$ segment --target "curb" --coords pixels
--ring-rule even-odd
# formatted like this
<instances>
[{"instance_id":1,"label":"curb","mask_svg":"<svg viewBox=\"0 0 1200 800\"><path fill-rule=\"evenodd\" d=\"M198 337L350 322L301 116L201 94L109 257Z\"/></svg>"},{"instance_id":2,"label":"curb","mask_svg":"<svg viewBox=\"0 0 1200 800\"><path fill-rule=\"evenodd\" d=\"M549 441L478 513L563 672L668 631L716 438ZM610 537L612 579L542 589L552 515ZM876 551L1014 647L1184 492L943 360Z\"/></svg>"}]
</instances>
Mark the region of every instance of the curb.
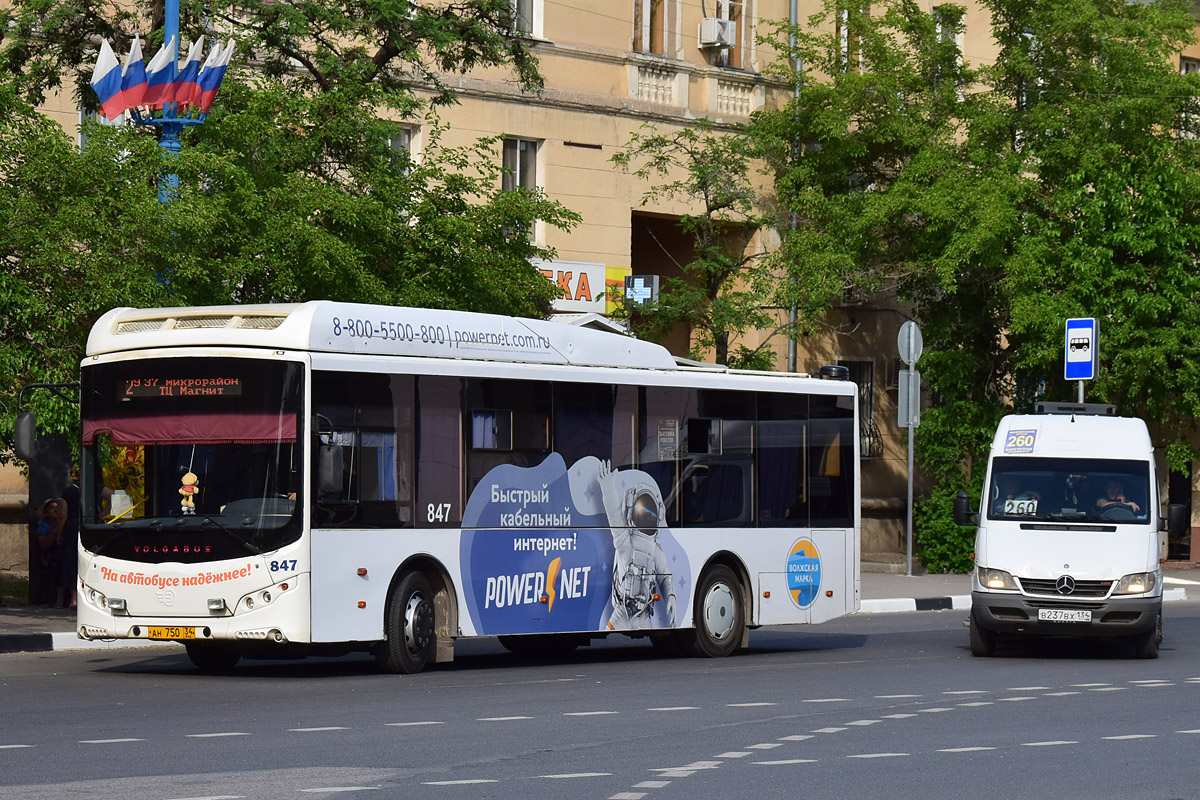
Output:
<instances>
[{"instance_id":1,"label":"curb","mask_svg":"<svg viewBox=\"0 0 1200 800\"><path fill-rule=\"evenodd\" d=\"M859 613L888 613L937 610L969 610L971 606L971 594L925 598L861 599ZM1187 591L1183 588L1170 588L1163 591L1163 602L1187 600Z\"/></svg>"}]
</instances>

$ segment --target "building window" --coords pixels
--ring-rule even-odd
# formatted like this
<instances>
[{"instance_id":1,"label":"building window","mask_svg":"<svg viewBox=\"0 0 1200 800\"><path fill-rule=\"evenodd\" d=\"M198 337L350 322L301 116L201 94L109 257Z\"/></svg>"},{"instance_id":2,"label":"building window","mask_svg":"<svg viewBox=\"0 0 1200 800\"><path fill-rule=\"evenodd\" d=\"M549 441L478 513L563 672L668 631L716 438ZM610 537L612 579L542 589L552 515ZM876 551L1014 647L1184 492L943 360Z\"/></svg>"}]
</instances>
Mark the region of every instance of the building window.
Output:
<instances>
[{"instance_id":1,"label":"building window","mask_svg":"<svg viewBox=\"0 0 1200 800\"><path fill-rule=\"evenodd\" d=\"M531 191L537 188L537 172L536 167L538 142L524 139L508 138L503 142L503 165L505 172L503 179L502 188L507 191L523 188Z\"/></svg>"},{"instance_id":2,"label":"building window","mask_svg":"<svg viewBox=\"0 0 1200 800\"><path fill-rule=\"evenodd\" d=\"M869 15L869 4L855 0L851 0L848 4L844 3L839 5L836 11L835 24L835 31L838 43L841 63L843 71L858 72L862 67L862 52L860 36L857 31L858 17Z\"/></svg>"},{"instance_id":3,"label":"building window","mask_svg":"<svg viewBox=\"0 0 1200 800\"><path fill-rule=\"evenodd\" d=\"M633 0L633 51L639 52L663 55L666 51L665 0Z\"/></svg>"},{"instance_id":4,"label":"building window","mask_svg":"<svg viewBox=\"0 0 1200 800\"><path fill-rule=\"evenodd\" d=\"M743 30L745 0L716 0L717 12L718 16L733 23L733 42L732 46L720 49L720 62L722 66L743 69L744 55L742 45L744 39Z\"/></svg>"},{"instance_id":5,"label":"building window","mask_svg":"<svg viewBox=\"0 0 1200 800\"><path fill-rule=\"evenodd\" d=\"M1180 114L1180 138L1194 139L1200 131L1200 116L1194 108L1194 103L1189 102L1189 107L1194 109ZM1180 57L1180 74L1187 75L1200 72L1200 59Z\"/></svg>"},{"instance_id":6,"label":"building window","mask_svg":"<svg viewBox=\"0 0 1200 800\"><path fill-rule=\"evenodd\" d=\"M874 421L874 359L838 359L838 364L849 369L849 379L858 386L860 455L864 458L882 456L882 439L877 426Z\"/></svg>"},{"instance_id":7,"label":"building window","mask_svg":"<svg viewBox=\"0 0 1200 800\"><path fill-rule=\"evenodd\" d=\"M514 26L517 31L532 37L542 37L542 15L543 5L542 0L513 0Z\"/></svg>"}]
</instances>

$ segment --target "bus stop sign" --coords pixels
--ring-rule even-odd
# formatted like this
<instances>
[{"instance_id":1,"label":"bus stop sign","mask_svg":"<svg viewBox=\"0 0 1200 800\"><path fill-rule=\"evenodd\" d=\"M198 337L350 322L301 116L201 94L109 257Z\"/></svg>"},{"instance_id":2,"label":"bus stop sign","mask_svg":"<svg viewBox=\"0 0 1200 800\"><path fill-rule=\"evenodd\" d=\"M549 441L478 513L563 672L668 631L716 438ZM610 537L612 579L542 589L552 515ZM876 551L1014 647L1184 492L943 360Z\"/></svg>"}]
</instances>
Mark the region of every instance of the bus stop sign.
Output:
<instances>
[{"instance_id":1,"label":"bus stop sign","mask_svg":"<svg viewBox=\"0 0 1200 800\"><path fill-rule=\"evenodd\" d=\"M1094 318L1066 319L1065 356L1065 379L1081 381L1095 379L1098 345L1097 338L1097 324Z\"/></svg>"}]
</instances>

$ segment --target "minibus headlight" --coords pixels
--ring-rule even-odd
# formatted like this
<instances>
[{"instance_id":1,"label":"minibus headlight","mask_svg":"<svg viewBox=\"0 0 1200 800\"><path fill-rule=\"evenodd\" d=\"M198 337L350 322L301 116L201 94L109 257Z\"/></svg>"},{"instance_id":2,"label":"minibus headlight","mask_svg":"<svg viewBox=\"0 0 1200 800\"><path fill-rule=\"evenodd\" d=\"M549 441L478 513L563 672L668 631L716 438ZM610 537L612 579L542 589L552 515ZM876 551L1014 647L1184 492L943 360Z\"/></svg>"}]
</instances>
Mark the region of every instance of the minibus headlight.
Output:
<instances>
[{"instance_id":1,"label":"minibus headlight","mask_svg":"<svg viewBox=\"0 0 1200 800\"><path fill-rule=\"evenodd\" d=\"M1012 575L1008 571L979 567L979 582L984 589L995 590L1006 590L1017 591L1018 587Z\"/></svg>"},{"instance_id":2,"label":"minibus headlight","mask_svg":"<svg viewBox=\"0 0 1200 800\"><path fill-rule=\"evenodd\" d=\"M1130 574L1121 578L1113 592L1114 595L1131 594L1143 594L1152 591L1156 585L1156 575L1152 572Z\"/></svg>"}]
</instances>

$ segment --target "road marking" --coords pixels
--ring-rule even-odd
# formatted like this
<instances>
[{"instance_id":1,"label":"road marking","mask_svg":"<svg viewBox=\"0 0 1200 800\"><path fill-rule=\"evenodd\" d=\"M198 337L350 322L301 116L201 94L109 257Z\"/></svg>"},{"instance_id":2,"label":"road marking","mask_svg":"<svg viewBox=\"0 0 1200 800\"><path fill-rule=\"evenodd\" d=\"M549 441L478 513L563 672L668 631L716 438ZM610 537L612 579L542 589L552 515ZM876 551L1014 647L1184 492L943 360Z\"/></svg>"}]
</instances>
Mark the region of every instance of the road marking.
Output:
<instances>
[{"instance_id":1,"label":"road marking","mask_svg":"<svg viewBox=\"0 0 1200 800\"><path fill-rule=\"evenodd\" d=\"M613 715L620 713L615 711L584 711L582 712L564 712L563 716L579 716L577 717L590 716Z\"/></svg>"},{"instance_id":2,"label":"road marking","mask_svg":"<svg viewBox=\"0 0 1200 800\"><path fill-rule=\"evenodd\" d=\"M861 720L858 720L845 723L846 726L868 726L876 724L881 721L877 719L865 719Z\"/></svg>"},{"instance_id":3,"label":"road marking","mask_svg":"<svg viewBox=\"0 0 1200 800\"><path fill-rule=\"evenodd\" d=\"M715 756L719 759L733 759L740 758L752 755L752 753L748 751L730 751Z\"/></svg>"},{"instance_id":4,"label":"road marking","mask_svg":"<svg viewBox=\"0 0 1200 800\"><path fill-rule=\"evenodd\" d=\"M567 779L586 778L611 776L613 773L587 772L581 773L551 774L538 776L539 778L550 779Z\"/></svg>"},{"instance_id":5,"label":"road marking","mask_svg":"<svg viewBox=\"0 0 1200 800\"><path fill-rule=\"evenodd\" d=\"M692 710L699 710L699 707L689 706L679 706L675 707L666 707L648 708L647 711L658 712L668 712Z\"/></svg>"},{"instance_id":6,"label":"road marking","mask_svg":"<svg viewBox=\"0 0 1200 800\"><path fill-rule=\"evenodd\" d=\"M676 778L685 778L695 774L696 770L673 769L675 770L659 770L661 777Z\"/></svg>"},{"instance_id":7,"label":"road marking","mask_svg":"<svg viewBox=\"0 0 1200 800\"><path fill-rule=\"evenodd\" d=\"M938 713L952 711L952 708L944 707L931 707L933 708L919 709L919 713Z\"/></svg>"},{"instance_id":8,"label":"road marking","mask_svg":"<svg viewBox=\"0 0 1200 800\"><path fill-rule=\"evenodd\" d=\"M662 788L670 784L672 781L662 780L648 780L636 784L631 788L644 788L649 789L658 788Z\"/></svg>"},{"instance_id":9,"label":"road marking","mask_svg":"<svg viewBox=\"0 0 1200 800\"><path fill-rule=\"evenodd\" d=\"M248 736L252 734L244 732L219 732L217 733L191 734L185 736L185 738L210 738L233 737Z\"/></svg>"},{"instance_id":10,"label":"road marking","mask_svg":"<svg viewBox=\"0 0 1200 800\"><path fill-rule=\"evenodd\" d=\"M1065 745L1078 744L1078 741L1057 740L1053 741L1033 742L1026 743L1022 743L1022 746L1037 747L1043 747Z\"/></svg>"},{"instance_id":11,"label":"road marking","mask_svg":"<svg viewBox=\"0 0 1200 800\"><path fill-rule=\"evenodd\" d=\"M1177 731L1177 733L1184 734L1200 734L1200 729L1193 729L1191 730L1183 730Z\"/></svg>"},{"instance_id":12,"label":"road marking","mask_svg":"<svg viewBox=\"0 0 1200 800\"><path fill-rule=\"evenodd\" d=\"M1128 682L1136 684L1159 684L1169 682L1165 679L1146 679L1142 680L1132 680Z\"/></svg>"},{"instance_id":13,"label":"road marking","mask_svg":"<svg viewBox=\"0 0 1200 800\"><path fill-rule=\"evenodd\" d=\"M1122 735L1102 737L1105 740L1128 740L1152 738L1156 738L1156 735L1142 734L1129 734L1127 735Z\"/></svg>"},{"instance_id":14,"label":"road marking","mask_svg":"<svg viewBox=\"0 0 1200 800\"><path fill-rule=\"evenodd\" d=\"M974 702L961 703L957 706L964 707L979 707L991 705L995 703L992 701L972 701Z\"/></svg>"},{"instance_id":15,"label":"road marking","mask_svg":"<svg viewBox=\"0 0 1200 800\"><path fill-rule=\"evenodd\" d=\"M298 790L303 793L343 793L365 791L377 791L380 787L312 787Z\"/></svg>"},{"instance_id":16,"label":"road marking","mask_svg":"<svg viewBox=\"0 0 1200 800\"><path fill-rule=\"evenodd\" d=\"M427 726L440 725L445 723L439 721L415 721L411 722L385 723L385 726L400 727Z\"/></svg>"},{"instance_id":17,"label":"road marking","mask_svg":"<svg viewBox=\"0 0 1200 800\"><path fill-rule=\"evenodd\" d=\"M913 717L917 715L914 713L895 713L897 714L884 715L883 718L888 719L903 719Z\"/></svg>"},{"instance_id":18,"label":"road marking","mask_svg":"<svg viewBox=\"0 0 1200 800\"><path fill-rule=\"evenodd\" d=\"M806 699L801 702L808 703L825 703L844 702L848 702L848 699L844 698L821 698L819 699Z\"/></svg>"},{"instance_id":19,"label":"road marking","mask_svg":"<svg viewBox=\"0 0 1200 800\"><path fill-rule=\"evenodd\" d=\"M691 763L680 767L664 768L651 768L650 771L665 773L684 770L707 770L716 769L721 766L722 762L715 760L706 760Z\"/></svg>"},{"instance_id":20,"label":"road marking","mask_svg":"<svg viewBox=\"0 0 1200 800\"><path fill-rule=\"evenodd\" d=\"M848 729L844 727L825 727L827 728L816 729L811 732L814 733L833 733L842 732Z\"/></svg>"},{"instance_id":21,"label":"road marking","mask_svg":"<svg viewBox=\"0 0 1200 800\"><path fill-rule=\"evenodd\" d=\"M784 760L760 761L752 762L759 765L788 765L812 763L816 763L816 759L788 759Z\"/></svg>"},{"instance_id":22,"label":"road marking","mask_svg":"<svg viewBox=\"0 0 1200 800\"><path fill-rule=\"evenodd\" d=\"M1138 688L1146 688L1169 687L1175 686L1176 683L1164 681L1154 681L1152 682L1134 682L1139 684Z\"/></svg>"},{"instance_id":23,"label":"road marking","mask_svg":"<svg viewBox=\"0 0 1200 800\"><path fill-rule=\"evenodd\" d=\"M1081 692L1075 691L1061 691L1057 692L1048 693L1044 696L1056 697L1076 695L1081 694Z\"/></svg>"},{"instance_id":24,"label":"road marking","mask_svg":"<svg viewBox=\"0 0 1200 800\"><path fill-rule=\"evenodd\" d=\"M136 738L116 738L112 739L82 740L79 743L90 744L101 744L124 743L128 743L145 741L144 739Z\"/></svg>"},{"instance_id":25,"label":"road marking","mask_svg":"<svg viewBox=\"0 0 1200 800\"><path fill-rule=\"evenodd\" d=\"M936 752L953 753L958 753L977 752L995 750L995 747L976 746L974 747L964 747L940 749Z\"/></svg>"},{"instance_id":26,"label":"road marking","mask_svg":"<svg viewBox=\"0 0 1200 800\"><path fill-rule=\"evenodd\" d=\"M1096 687L1109 686L1112 684L1106 683L1082 683L1080 684L1073 684L1070 686L1077 688L1087 688Z\"/></svg>"},{"instance_id":27,"label":"road marking","mask_svg":"<svg viewBox=\"0 0 1200 800\"><path fill-rule=\"evenodd\" d=\"M780 737L780 741L790 742L803 741L814 738L812 735L806 734L801 735L792 735Z\"/></svg>"},{"instance_id":28,"label":"road marking","mask_svg":"<svg viewBox=\"0 0 1200 800\"><path fill-rule=\"evenodd\" d=\"M998 702L1016 702L1036 700L1038 698L1031 696L1019 696L1015 697L1010 697L998 698Z\"/></svg>"},{"instance_id":29,"label":"road marking","mask_svg":"<svg viewBox=\"0 0 1200 800\"><path fill-rule=\"evenodd\" d=\"M222 795L218 796L209 796L185 798L176 798L172 800L244 800L244 796L239 796Z\"/></svg>"},{"instance_id":30,"label":"road marking","mask_svg":"<svg viewBox=\"0 0 1200 800\"><path fill-rule=\"evenodd\" d=\"M11 744L7 745L0 745L0 749L22 749L35 747L33 745L23 744Z\"/></svg>"},{"instance_id":31,"label":"road marking","mask_svg":"<svg viewBox=\"0 0 1200 800\"><path fill-rule=\"evenodd\" d=\"M984 694L988 692L985 690L960 690L956 691L944 691L943 694L948 695L963 695Z\"/></svg>"},{"instance_id":32,"label":"road marking","mask_svg":"<svg viewBox=\"0 0 1200 800\"><path fill-rule=\"evenodd\" d=\"M727 704L727 707L763 707L776 706L778 703L770 702L748 702L744 703L733 703Z\"/></svg>"},{"instance_id":33,"label":"road marking","mask_svg":"<svg viewBox=\"0 0 1200 800\"><path fill-rule=\"evenodd\" d=\"M1028 686L1024 687L1010 687L1007 691L1046 691L1053 687L1039 686Z\"/></svg>"},{"instance_id":34,"label":"road marking","mask_svg":"<svg viewBox=\"0 0 1200 800\"><path fill-rule=\"evenodd\" d=\"M874 696L874 699L909 699L922 697L922 695L914 694L895 694L891 695L878 695Z\"/></svg>"},{"instance_id":35,"label":"road marking","mask_svg":"<svg viewBox=\"0 0 1200 800\"><path fill-rule=\"evenodd\" d=\"M529 716L504 716L500 717L479 718L477 721L499 722L506 721L515 721L533 719Z\"/></svg>"},{"instance_id":36,"label":"road marking","mask_svg":"<svg viewBox=\"0 0 1200 800\"><path fill-rule=\"evenodd\" d=\"M847 756L848 758L865 759L887 758L896 757L906 757L910 755L906 753L900 753L886 752L884 753L856 754Z\"/></svg>"},{"instance_id":37,"label":"road marking","mask_svg":"<svg viewBox=\"0 0 1200 800\"><path fill-rule=\"evenodd\" d=\"M325 726L323 727L297 728L293 729L289 729L289 732L327 732L348 730L348 727L336 726Z\"/></svg>"},{"instance_id":38,"label":"road marking","mask_svg":"<svg viewBox=\"0 0 1200 800\"><path fill-rule=\"evenodd\" d=\"M1088 690L1094 692L1108 692L1123 691L1127 689L1127 687L1114 687L1110 686L1103 688L1095 688Z\"/></svg>"},{"instance_id":39,"label":"road marking","mask_svg":"<svg viewBox=\"0 0 1200 800\"><path fill-rule=\"evenodd\" d=\"M782 744L777 742L772 743L763 743L747 746L747 750L767 750L777 748L782 746Z\"/></svg>"},{"instance_id":40,"label":"road marking","mask_svg":"<svg viewBox=\"0 0 1200 800\"><path fill-rule=\"evenodd\" d=\"M643 792L640 793L636 792L621 792L610 797L609 800L640 800L646 797L647 793Z\"/></svg>"},{"instance_id":41,"label":"road marking","mask_svg":"<svg viewBox=\"0 0 1200 800\"><path fill-rule=\"evenodd\" d=\"M490 779L462 779L460 780L434 781L424 782L424 785L439 786L447 786L470 785L487 784L498 783L498 780Z\"/></svg>"}]
</instances>

